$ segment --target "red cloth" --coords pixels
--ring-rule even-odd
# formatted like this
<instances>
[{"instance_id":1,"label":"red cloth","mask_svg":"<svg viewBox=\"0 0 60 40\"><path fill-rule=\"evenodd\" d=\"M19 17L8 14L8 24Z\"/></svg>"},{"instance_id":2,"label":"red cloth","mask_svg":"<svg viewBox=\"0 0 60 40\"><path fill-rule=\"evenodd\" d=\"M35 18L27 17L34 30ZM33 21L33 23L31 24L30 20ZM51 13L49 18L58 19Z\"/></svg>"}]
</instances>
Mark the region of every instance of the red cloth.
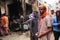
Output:
<instances>
[{"instance_id":1,"label":"red cloth","mask_svg":"<svg viewBox=\"0 0 60 40\"><path fill-rule=\"evenodd\" d=\"M5 25L6 24L6 20L5 16L1 17L2 20L0 21L2 21L2 25Z\"/></svg>"}]
</instances>

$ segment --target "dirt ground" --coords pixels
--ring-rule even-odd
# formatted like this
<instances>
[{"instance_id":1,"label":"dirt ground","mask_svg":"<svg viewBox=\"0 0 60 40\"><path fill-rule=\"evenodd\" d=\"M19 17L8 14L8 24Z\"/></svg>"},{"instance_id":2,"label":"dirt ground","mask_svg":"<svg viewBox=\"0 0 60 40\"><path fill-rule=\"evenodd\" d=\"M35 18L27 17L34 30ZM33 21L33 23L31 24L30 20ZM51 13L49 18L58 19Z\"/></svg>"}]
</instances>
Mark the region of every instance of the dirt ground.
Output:
<instances>
[{"instance_id":1,"label":"dirt ground","mask_svg":"<svg viewBox=\"0 0 60 40\"><path fill-rule=\"evenodd\" d=\"M30 38L29 31L25 33L24 32L21 36L20 33L21 32L12 32L11 35L0 37L0 39L5 40L30 40ZM49 40L54 40L53 34L52 32L51 39ZM60 40L60 39L59 38L59 40Z\"/></svg>"}]
</instances>

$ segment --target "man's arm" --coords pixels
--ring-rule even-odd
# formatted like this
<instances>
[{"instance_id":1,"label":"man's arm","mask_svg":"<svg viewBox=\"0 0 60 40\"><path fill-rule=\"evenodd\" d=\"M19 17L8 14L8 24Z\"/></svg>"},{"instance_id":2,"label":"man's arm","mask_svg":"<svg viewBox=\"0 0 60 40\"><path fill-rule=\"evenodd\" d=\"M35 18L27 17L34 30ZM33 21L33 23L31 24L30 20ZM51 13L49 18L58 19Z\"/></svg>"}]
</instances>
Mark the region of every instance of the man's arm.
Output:
<instances>
[{"instance_id":1,"label":"man's arm","mask_svg":"<svg viewBox=\"0 0 60 40\"><path fill-rule=\"evenodd\" d=\"M59 23L58 24L56 18L53 17L52 20L52 24L53 26L57 26Z\"/></svg>"},{"instance_id":2,"label":"man's arm","mask_svg":"<svg viewBox=\"0 0 60 40\"><path fill-rule=\"evenodd\" d=\"M30 19L25 22L23 22L23 24L28 23L32 21L32 19Z\"/></svg>"}]
</instances>

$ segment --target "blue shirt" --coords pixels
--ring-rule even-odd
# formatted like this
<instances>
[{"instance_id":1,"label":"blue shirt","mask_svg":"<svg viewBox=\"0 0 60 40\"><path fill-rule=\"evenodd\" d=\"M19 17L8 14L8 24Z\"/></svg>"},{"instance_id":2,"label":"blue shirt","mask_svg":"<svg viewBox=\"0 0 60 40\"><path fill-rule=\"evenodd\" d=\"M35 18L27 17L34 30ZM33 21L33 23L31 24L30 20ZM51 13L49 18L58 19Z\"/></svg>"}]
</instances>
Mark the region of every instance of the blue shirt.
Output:
<instances>
[{"instance_id":1,"label":"blue shirt","mask_svg":"<svg viewBox=\"0 0 60 40\"><path fill-rule=\"evenodd\" d=\"M52 21L53 31L55 31L60 32L60 28L59 30L58 27L57 25L58 25L56 16L54 16L52 17Z\"/></svg>"}]
</instances>

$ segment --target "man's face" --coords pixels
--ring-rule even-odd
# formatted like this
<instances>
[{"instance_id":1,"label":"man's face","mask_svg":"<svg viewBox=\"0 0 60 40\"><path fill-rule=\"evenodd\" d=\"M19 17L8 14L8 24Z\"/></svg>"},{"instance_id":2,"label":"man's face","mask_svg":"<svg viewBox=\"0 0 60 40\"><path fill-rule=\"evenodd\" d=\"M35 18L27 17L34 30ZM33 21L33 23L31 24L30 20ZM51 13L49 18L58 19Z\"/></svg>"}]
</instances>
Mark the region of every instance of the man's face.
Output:
<instances>
[{"instance_id":1,"label":"man's face","mask_svg":"<svg viewBox=\"0 0 60 40\"><path fill-rule=\"evenodd\" d=\"M35 12L34 10L34 16L38 15L37 14L36 10Z\"/></svg>"},{"instance_id":2,"label":"man's face","mask_svg":"<svg viewBox=\"0 0 60 40\"><path fill-rule=\"evenodd\" d=\"M43 9L40 8L39 10L41 15L47 10Z\"/></svg>"},{"instance_id":3,"label":"man's face","mask_svg":"<svg viewBox=\"0 0 60 40\"><path fill-rule=\"evenodd\" d=\"M54 10L51 10L51 14L54 14Z\"/></svg>"}]
</instances>

